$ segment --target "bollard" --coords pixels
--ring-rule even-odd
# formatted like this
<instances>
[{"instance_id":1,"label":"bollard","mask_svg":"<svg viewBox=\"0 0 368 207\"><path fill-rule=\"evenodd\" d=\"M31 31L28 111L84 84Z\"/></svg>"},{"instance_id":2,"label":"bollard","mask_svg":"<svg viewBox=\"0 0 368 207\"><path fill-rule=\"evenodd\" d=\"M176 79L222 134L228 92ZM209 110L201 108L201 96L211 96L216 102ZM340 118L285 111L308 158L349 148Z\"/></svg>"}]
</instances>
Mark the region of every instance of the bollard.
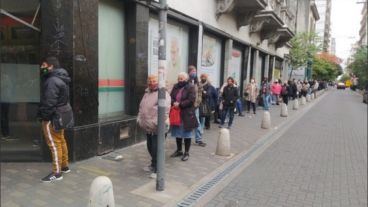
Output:
<instances>
[{"instance_id":1,"label":"bollard","mask_svg":"<svg viewBox=\"0 0 368 207\"><path fill-rule=\"evenodd\" d=\"M306 98L306 101L309 102L311 101L311 96L308 94Z\"/></svg>"},{"instance_id":2,"label":"bollard","mask_svg":"<svg viewBox=\"0 0 368 207\"><path fill-rule=\"evenodd\" d=\"M219 136L218 138L216 152L215 154L221 156L230 156L230 135L229 130L225 128L221 128L219 132Z\"/></svg>"},{"instance_id":3,"label":"bollard","mask_svg":"<svg viewBox=\"0 0 368 207\"><path fill-rule=\"evenodd\" d=\"M315 94L313 92L311 95L311 100L314 100L315 98Z\"/></svg>"},{"instance_id":4,"label":"bollard","mask_svg":"<svg viewBox=\"0 0 368 207\"><path fill-rule=\"evenodd\" d=\"M287 105L285 103L281 103L281 109L280 116L283 117L287 117L288 116L288 112Z\"/></svg>"},{"instance_id":5,"label":"bollard","mask_svg":"<svg viewBox=\"0 0 368 207\"><path fill-rule=\"evenodd\" d=\"M89 198L89 202L88 207L115 207L112 182L111 181L108 177L104 176L97 176L93 181L90 188Z\"/></svg>"},{"instance_id":6,"label":"bollard","mask_svg":"<svg viewBox=\"0 0 368 207\"><path fill-rule=\"evenodd\" d=\"M261 125L261 128L266 129L272 128L271 127L271 123L270 112L268 111L264 111L263 117Z\"/></svg>"},{"instance_id":7,"label":"bollard","mask_svg":"<svg viewBox=\"0 0 368 207\"><path fill-rule=\"evenodd\" d=\"M303 96L302 95L301 101L301 105L305 105L306 103L306 98Z\"/></svg>"},{"instance_id":8,"label":"bollard","mask_svg":"<svg viewBox=\"0 0 368 207\"><path fill-rule=\"evenodd\" d=\"M298 110L299 106L299 102L297 98L295 100L294 98L293 106L293 110Z\"/></svg>"}]
</instances>

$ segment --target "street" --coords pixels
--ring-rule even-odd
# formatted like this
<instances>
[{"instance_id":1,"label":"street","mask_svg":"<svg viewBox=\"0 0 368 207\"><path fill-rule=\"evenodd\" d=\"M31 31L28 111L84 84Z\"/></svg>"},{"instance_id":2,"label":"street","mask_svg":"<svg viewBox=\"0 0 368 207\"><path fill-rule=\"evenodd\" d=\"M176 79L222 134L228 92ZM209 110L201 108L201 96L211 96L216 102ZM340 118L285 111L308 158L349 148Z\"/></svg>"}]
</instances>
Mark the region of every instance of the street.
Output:
<instances>
[{"instance_id":1,"label":"street","mask_svg":"<svg viewBox=\"0 0 368 207\"><path fill-rule=\"evenodd\" d=\"M316 206L367 207L367 105L362 103L362 97L349 90L336 90L329 93L306 114L300 119L284 134L276 141L248 167L216 196L206 207L233 207L237 206L258 207L284 206L288 207L309 206Z\"/></svg>"}]
</instances>

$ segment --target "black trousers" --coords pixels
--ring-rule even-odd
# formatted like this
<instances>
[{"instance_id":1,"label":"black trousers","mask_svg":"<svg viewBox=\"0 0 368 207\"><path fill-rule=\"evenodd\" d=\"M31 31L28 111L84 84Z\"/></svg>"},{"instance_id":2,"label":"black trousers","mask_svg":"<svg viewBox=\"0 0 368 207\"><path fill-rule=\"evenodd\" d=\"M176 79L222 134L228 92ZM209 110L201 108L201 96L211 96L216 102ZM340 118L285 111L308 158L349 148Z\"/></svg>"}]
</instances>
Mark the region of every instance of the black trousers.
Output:
<instances>
[{"instance_id":1,"label":"black trousers","mask_svg":"<svg viewBox=\"0 0 368 207\"><path fill-rule=\"evenodd\" d=\"M282 95L283 102L287 105L288 105L288 101L289 99L288 95Z\"/></svg>"},{"instance_id":2,"label":"black trousers","mask_svg":"<svg viewBox=\"0 0 368 207\"><path fill-rule=\"evenodd\" d=\"M157 140L158 138L156 134L146 134L147 136L147 148L149 153L151 157L151 165L153 169L154 172L156 172L157 168Z\"/></svg>"},{"instance_id":3,"label":"black trousers","mask_svg":"<svg viewBox=\"0 0 368 207\"><path fill-rule=\"evenodd\" d=\"M252 106L254 114L256 112L256 108L255 103L251 102L252 101L247 101L247 111L250 112L250 107Z\"/></svg>"},{"instance_id":4,"label":"black trousers","mask_svg":"<svg viewBox=\"0 0 368 207\"><path fill-rule=\"evenodd\" d=\"M1 127L2 135L5 137L9 136L9 105L11 104L7 103L1 103L1 108L0 112L1 116Z\"/></svg>"}]
</instances>

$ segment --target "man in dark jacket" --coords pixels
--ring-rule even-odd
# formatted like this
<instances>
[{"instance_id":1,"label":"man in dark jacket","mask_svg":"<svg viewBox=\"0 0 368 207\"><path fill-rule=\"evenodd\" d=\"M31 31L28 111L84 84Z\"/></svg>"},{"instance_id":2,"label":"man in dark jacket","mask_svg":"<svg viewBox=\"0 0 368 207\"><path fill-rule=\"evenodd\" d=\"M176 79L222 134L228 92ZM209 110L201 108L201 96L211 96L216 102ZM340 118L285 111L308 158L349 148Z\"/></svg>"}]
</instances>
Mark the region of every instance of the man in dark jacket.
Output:
<instances>
[{"instance_id":1,"label":"man in dark jacket","mask_svg":"<svg viewBox=\"0 0 368 207\"><path fill-rule=\"evenodd\" d=\"M223 106L223 110L221 120L221 125L218 127L222 128L224 125L225 120L228 113L229 113L229 119L228 126L229 130L231 128L234 116L234 110L236 106L236 102L238 98L238 91L237 87L235 87L234 83L234 79L231 77L230 76L227 80L227 84L224 88L222 94Z\"/></svg>"},{"instance_id":2,"label":"man in dark jacket","mask_svg":"<svg viewBox=\"0 0 368 207\"><path fill-rule=\"evenodd\" d=\"M58 108L68 106L71 112L69 101L69 88L70 78L66 70L60 67L58 59L55 57L49 57L41 64L41 73L43 81L41 91L41 101L39 107L38 116L42 123L42 128L45 140L51 152L52 158L52 172L41 180L44 182L50 182L63 179L62 173L66 173L70 172L68 165L68 151L66 142L64 136L64 129L58 129L55 122L54 122L56 114Z\"/></svg>"}]
</instances>

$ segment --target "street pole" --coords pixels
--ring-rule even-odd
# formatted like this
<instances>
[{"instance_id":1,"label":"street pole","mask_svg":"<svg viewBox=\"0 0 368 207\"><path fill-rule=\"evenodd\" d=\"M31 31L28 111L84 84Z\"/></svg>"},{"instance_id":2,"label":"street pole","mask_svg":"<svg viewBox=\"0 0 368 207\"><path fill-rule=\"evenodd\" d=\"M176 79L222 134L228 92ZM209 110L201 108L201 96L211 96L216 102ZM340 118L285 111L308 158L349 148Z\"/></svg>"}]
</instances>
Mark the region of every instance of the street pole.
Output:
<instances>
[{"instance_id":1,"label":"street pole","mask_svg":"<svg viewBox=\"0 0 368 207\"><path fill-rule=\"evenodd\" d=\"M165 151L164 147L165 137L165 125L166 95L166 85L165 80L166 68L165 70L166 64L166 35L167 13L167 0L160 0L159 25L159 64L158 73L159 81L158 104L158 130L157 155L157 170L156 187L156 191L163 191L165 188Z\"/></svg>"}]
</instances>

